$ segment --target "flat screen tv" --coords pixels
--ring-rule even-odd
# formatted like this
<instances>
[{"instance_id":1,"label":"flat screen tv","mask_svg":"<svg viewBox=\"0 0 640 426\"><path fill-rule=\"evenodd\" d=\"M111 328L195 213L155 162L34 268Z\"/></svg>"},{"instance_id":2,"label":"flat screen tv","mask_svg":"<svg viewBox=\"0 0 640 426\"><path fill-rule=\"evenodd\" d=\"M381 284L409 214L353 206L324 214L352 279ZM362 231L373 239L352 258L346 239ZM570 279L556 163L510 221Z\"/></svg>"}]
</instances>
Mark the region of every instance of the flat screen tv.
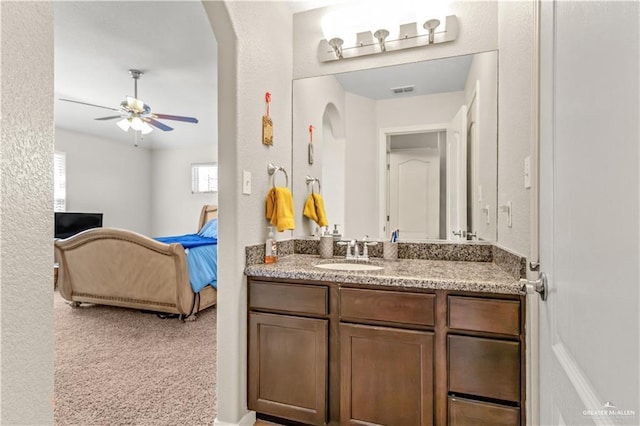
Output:
<instances>
[{"instance_id":1,"label":"flat screen tv","mask_svg":"<svg viewBox=\"0 0 640 426\"><path fill-rule=\"evenodd\" d=\"M67 238L85 230L98 227L102 227L103 213L90 213L68 212L55 212L55 221L54 238L61 239Z\"/></svg>"}]
</instances>

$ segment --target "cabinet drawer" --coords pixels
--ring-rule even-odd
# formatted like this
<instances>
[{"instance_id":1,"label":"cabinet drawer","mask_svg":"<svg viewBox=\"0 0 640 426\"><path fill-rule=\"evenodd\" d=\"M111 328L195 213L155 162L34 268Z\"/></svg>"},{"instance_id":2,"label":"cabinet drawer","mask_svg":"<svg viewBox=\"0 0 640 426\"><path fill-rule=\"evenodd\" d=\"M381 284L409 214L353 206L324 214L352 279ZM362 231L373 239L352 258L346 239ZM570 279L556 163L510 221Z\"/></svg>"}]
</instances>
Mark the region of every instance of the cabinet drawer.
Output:
<instances>
[{"instance_id":1,"label":"cabinet drawer","mask_svg":"<svg viewBox=\"0 0 640 426\"><path fill-rule=\"evenodd\" d=\"M460 393L516 402L520 402L520 376L521 372L520 357L520 344L516 342L463 336L448 335L448 362L449 392Z\"/></svg>"},{"instance_id":2,"label":"cabinet drawer","mask_svg":"<svg viewBox=\"0 0 640 426\"><path fill-rule=\"evenodd\" d=\"M489 299L472 297L449 296L448 300L449 316L449 327L453 329L489 332L516 336L520 334L520 302L512 300Z\"/></svg>"},{"instance_id":3,"label":"cabinet drawer","mask_svg":"<svg viewBox=\"0 0 640 426\"><path fill-rule=\"evenodd\" d=\"M328 288L323 286L277 283L257 281L251 280L249 287L249 309L260 309L317 315L327 315L328 311Z\"/></svg>"},{"instance_id":4,"label":"cabinet drawer","mask_svg":"<svg viewBox=\"0 0 640 426\"><path fill-rule=\"evenodd\" d=\"M432 326L435 324L434 309L435 295L431 294L413 293L362 289L340 288L340 314L342 319L365 320Z\"/></svg>"},{"instance_id":5,"label":"cabinet drawer","mask_svg":"<svg viewBox=\"0 0 640 426\"><path fill-rule=\"evenodd\" d=\"M520 424L520 409L516 407L512 407L449 396L448 401L448 413L449 419L448 424L451 426L482 426L486 425L503 426L515 426Z\"/></svg>"}]
</instances>

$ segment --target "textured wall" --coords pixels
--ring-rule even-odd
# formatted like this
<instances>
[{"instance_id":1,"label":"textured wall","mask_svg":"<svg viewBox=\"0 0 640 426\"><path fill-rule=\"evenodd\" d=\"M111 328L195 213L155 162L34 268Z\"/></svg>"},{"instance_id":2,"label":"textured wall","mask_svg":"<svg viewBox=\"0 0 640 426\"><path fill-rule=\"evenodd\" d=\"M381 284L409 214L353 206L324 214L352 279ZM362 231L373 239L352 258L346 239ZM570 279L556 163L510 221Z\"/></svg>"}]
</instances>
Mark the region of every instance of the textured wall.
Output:
<instances>
[{"instance_id":1,"label":"textured wall","mask_svg":"<svg viewBox=\"0 0 640 426\"><path fill-rule=\"evenodd\" d=\"M0 425L41 425L53 423L52 405L54 345L53 334L53 245L53 12L51 2L1 2L0 6L1 108L2 121L0 151L1 166L0 171L0 279L0 336L2 343L0 355L1 408Z\"/></svg>"},{"instance_id":2,"label":"textured wall","mask_svg":"<svg viewBox=\"0 0 640 426\"><path fill-rule=\"evenodd\" d=\"M269 162L283 166L291 173L291 144L292 16L285 2L203 2L218 42L219 132L220 186L219 202L220 206L218 313L218 327L217 424L235 424L246 415L246 335L246 305L247 289L244 273L244 246L264 242L267 224L264 214L265 196L271 182L266 170ZM270 112L274 125L274 143L270 148L261 144L261 118L265 111L264 92L272 93ZM251 171L253 180L251 195L241 195L242 170ZM278 238L291 238L291 231L280 234Z\"/></svg>"},{"instance_id":3,"label":"textured wall","mask_svg":"<svg viewBox=\"0 0 640 426\"><path fill-rule=\"evenodd\" d=\"M151 235L151 192L152 188L151 171L151 151L99 137L68 130L55 128L55 149L66 153L66 175L67 197L66 210L70 212L104 212L103 226L127 229L149 236Z\"/></svg>"},{"instance_id":4,"label":"textured wall","mask_svg":"<svg viewBox=\"0 0 640 426\"><path fill-rule=\"evenodd\" d=\"M499 17L499 105L498 206L512 201L512 227L507 226L507 214L502 212L498 213L498 244L525 256L530 256L530 225L531 221L530 190L524 188L523 170L525 157L531 154L532 137L533 95L533 15L535 6L533 2L516 2L507 1L499 3L498 13Z\"/></svg>"}]
</instances>

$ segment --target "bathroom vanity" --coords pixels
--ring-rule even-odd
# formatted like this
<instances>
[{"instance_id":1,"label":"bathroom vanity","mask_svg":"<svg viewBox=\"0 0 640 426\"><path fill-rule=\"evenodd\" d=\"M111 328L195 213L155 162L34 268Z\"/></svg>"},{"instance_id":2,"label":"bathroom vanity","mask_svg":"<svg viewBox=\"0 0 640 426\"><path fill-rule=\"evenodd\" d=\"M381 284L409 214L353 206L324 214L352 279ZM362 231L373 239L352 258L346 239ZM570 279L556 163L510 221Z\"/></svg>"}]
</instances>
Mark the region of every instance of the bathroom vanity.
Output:
<instances>
[{"instance_id":1,"label":"bathroom vanity","mask_svg":"<svg viewBox=\"0 0 640 426\"><path fill-rule=\"evenodd\" d=\"M294 254L280 259L276 265L248 265L248 405L257 413L306 424L453 425L485 424L500 425L524 425L525 383L525 296L521 294L518 279L491 262L403 259L393 262L376 259L372 262L384 268L376 271L359 271L320 269L313 265L329 262L312 255Z\"/></svg>"}]
</instances>

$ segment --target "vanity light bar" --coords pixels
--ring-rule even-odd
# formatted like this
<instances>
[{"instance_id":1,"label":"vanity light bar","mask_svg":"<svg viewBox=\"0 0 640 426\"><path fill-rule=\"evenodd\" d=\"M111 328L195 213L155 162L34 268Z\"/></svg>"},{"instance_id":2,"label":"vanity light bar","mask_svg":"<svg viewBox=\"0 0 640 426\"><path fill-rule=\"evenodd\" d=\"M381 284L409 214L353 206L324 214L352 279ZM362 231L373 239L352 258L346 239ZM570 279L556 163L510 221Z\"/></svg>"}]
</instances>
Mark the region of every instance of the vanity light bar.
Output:
<instances>
[{"instance_id":1,"label":"vanity light bar","mask_svg":"<svg viewBox=\"0 0 640 426\"><path fill-rule=\"evenodd\" d=\"M438 31L433 28L426 34L418 34L418 23L416 22L400 25L400 38L389 40L381 37L380 31L376 31L377 39L371 31L360 32L356 36L357 40L355 44L351 46L343 45L343 40L339 38L332 39L331 43L325 39L321 40L318 49L318 57L320 62L328 62L398 50L432 45L456 40L458 32L458 24L456 15L448 15L445 20L445 31ZM437 20L428 20L426 24Z\"/></svg>"}]
</instances>

